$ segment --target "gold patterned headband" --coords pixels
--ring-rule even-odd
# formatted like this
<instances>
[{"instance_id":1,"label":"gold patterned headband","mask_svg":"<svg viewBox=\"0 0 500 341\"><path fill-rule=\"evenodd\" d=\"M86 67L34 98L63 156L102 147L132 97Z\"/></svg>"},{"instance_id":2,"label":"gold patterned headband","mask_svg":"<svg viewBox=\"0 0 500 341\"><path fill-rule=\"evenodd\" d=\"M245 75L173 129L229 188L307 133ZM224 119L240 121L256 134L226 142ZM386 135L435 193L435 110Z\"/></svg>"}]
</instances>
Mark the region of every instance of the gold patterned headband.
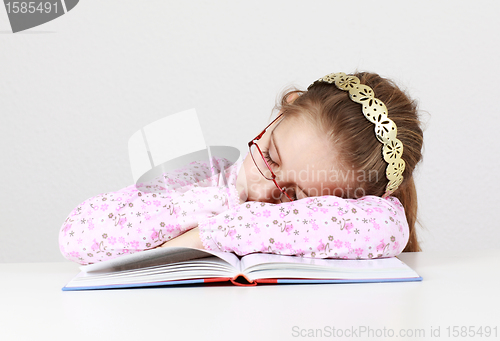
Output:
<instances>
[{"instance_id":1,"label":"gold patterned headband","mask_svg":"<svg viewBox=\"0 0 500 341\"><path fill-rule=\"evenodd\" d=\"M388 116L388 112L384 103L378 99L374 97L374 92L369 86L361 84L359 79L355 76L349 76L341 72L339 73L332 73L317 80L319 82L326 82L334 85L341 90L348 91L351 100L362 105L362 111L367 120L375 124L375 134L377 139L383 144L383 148L382 152L384 160L388 163L386 170L386 176L389 182L386 187L386 193L382 196L385 198L394 192L403 181L403 174L405 167L405 163L402 158L403 150L403 144L397 137L397 126Z\"/></svg>"}]
</instances>

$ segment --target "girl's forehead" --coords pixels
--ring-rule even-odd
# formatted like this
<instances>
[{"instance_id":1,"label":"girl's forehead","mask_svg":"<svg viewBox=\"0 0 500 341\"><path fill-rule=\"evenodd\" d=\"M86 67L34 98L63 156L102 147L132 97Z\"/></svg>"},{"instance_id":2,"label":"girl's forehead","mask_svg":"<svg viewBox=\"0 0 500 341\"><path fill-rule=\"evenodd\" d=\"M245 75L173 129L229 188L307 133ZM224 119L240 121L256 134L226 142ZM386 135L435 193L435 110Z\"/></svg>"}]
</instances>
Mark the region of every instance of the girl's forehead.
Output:
<instances>
[{"instance_id":1,"label":"girl's forehead","mask_svg":"<svg viewBox=\"0 0 500 341\"><path fill-rule=\"evenodd\" d=\"M317 135L324 135L324 133L321 133L317 126L313 123L309 117L306 117L306 114L295 114L291 115L285 115L284 118L279 121L275 129L279 128L277 126L286 126L286 130L288 130L296 132L304 130L311 132ZM282 127L281 130L285 129Z\"/></svg>"},{"instance_id":2,"label":"girl's forehead","mask_svg":"<svg viewBox=\"0 0 500 341\"><path fill-rule=\"evenodd\" d=\"M295 149L298 147L305 147L305 149L309 150L309 154L318 151L323 151L323 154L332 149L326 134L318 130L317 127L304 117L298 116L291 116L279 121L273 132L274 138L277 143L278 143L280 148L287 149ZM285 140L280 143L276 139Z\"/></svg>"},{"instance_id":3,"label":"girl's forehead","mask_svg":"<svg viewBox=\"0 0 500 341\"><path fill-rule=\"evenodd\" d=\"M324 133L319 133L315 126L306 119L299 117L290 117L286 120L282 120L273 132L273 141L280 154L283 168L291 175L296 174L303 174L303 185L313 186L317 185L318 176L314 176L315 173L329 174L331 171L336 169L334 149Z\"/></svg>"}]
</instances>

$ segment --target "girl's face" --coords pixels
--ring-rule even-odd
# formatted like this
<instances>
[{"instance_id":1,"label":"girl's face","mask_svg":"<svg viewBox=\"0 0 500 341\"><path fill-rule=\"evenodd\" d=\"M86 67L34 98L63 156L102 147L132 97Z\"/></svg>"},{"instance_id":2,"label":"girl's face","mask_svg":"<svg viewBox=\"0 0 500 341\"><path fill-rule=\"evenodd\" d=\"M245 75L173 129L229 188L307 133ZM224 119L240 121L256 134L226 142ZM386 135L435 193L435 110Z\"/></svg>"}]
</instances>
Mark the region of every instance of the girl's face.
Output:
<instances>
[{"instance_id":1,"label":"girl's face","mask_svg":"<svg viewBox=\"0 0 500 341\"><path fill-rule=\"evenodd\" d=\"M301 199L314 196L331 195L337 187L336 182L331 180L332 172L336 171L335 155L324 134L320 134L314 126L303 117L285 117L272 124L257 143L276 176L276 181L281 188L286 187L286 191L293 200ZM285 194L283 196L272 180L265 179L257 168L249 152L244 160L237 178L236 187L240 194L240 202L251 201L256 201L272 203L279 203L289 201ZM260 154L256 157L256 161L265 165Z\"/></svg>"}]
</instances>

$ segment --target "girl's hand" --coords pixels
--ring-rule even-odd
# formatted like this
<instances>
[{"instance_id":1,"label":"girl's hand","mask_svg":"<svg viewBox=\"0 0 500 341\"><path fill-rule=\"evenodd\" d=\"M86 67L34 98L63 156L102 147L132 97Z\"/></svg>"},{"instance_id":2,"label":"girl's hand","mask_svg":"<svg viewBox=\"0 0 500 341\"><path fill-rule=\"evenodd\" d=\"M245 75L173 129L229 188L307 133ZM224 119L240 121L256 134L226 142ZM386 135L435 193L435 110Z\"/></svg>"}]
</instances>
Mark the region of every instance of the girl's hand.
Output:
<instances>
[{"instance_id":1,"label":"girl's hand","mask_svg":"<svg viewBox=\"0 0 500 341\"><path fill-rule=\"evenodd\" d=\"M204 249L202 242L199 236L199 229L200 228L196 227L175 238L168 241L158 247L189 247L201 249Z\"/></svg>"}]
</instances>

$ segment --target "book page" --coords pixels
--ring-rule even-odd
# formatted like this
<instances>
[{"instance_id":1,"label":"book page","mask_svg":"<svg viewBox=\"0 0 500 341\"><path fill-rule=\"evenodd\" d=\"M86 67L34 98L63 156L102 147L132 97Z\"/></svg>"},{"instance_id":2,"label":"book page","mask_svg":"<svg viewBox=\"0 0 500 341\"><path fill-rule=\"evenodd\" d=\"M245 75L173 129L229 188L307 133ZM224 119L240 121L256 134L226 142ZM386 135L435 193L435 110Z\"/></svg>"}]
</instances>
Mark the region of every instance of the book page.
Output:
<instances>
[{"instance_id":1,"label":"book page","mask_svg":"<svg viewBox=\"0 0 500 341\"><path fill-rule=\"evenodd\" d=\"M81 287L90 288L116 286L131 286L146 284L151 284L157 282L163 283L172 281L214 278L231 278L239 274L231 265L222 259L215 256L206 257L187 261L148 267L134 269L115 271L103 271L81 272L66 285L65 288L83 288Z\"/></svg>"},{"instance_id":2,"label":"book page","mask_svg":"<svg viewBox=\"0 0 500 341\"><path fill-rule=\"evenodd\" d=\"M395 257L367 260L320 259L303 257L256 253L244 256L241 260L241 266L245 275L251 279L270 278L310 278L349 279L358 278L362 279L377 278L395 278L418 277L415 272L399 259Z\"/></svg>"},{"instance_id":3,"label":"book page","mask_svg":"<svg viewBox=\"0 0 500 341\"><path fill-rule=\"evenodd\" d=\"M325 267L333 269L337 268L343 271L361 269L372 269L374 270L378 268L385 269L388 267L405 267L406 265L397 258L386 258L367 260L354 260L332 259L326 259L278 255L274 254L255 253L244 256L241 260L241 266L243 271L253 266L265 264L269 265L274 263L283 264L287 264L293 267L305 267L309 268L318 267Z\"/></svg>"},{"instance_id":4,"label":"book page","mask_svg":"<svg viewBox=\"0 0 500 341\"><path fill-rule=\"evenodd\" d=\"M237 271L240 269L238 257L234 254L222 252L215 252L211 251L185 247L167 247L143 251L132 254L122 256L106 261L83 266L80 267L80 270L87 273L92 272L110 272L137 269L156 266L189 261L192 260L215 256L223 260L230 265Z\"/></svg>"}]
</instances>

